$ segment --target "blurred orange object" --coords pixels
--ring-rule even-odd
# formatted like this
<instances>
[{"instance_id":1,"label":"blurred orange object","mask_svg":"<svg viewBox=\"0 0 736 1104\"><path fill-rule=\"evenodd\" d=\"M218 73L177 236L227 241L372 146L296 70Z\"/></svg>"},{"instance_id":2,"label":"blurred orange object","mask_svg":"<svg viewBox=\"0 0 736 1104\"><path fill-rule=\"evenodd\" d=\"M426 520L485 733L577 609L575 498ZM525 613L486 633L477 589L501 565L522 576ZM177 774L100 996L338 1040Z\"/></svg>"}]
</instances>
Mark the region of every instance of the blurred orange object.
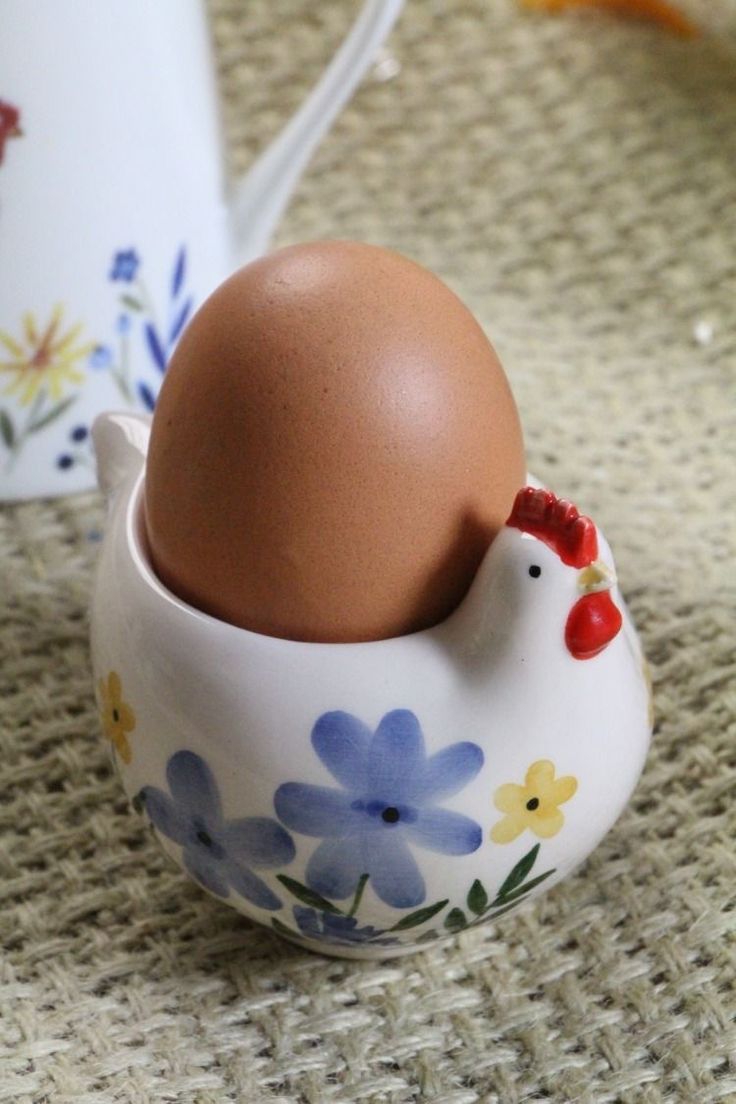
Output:
<instances>
[{"instance_id":1,"label":"blurred orange object","mask_svg":"<svg viewBox=\"0 0 736 1104\"><path fill-rule=\"evenodd\" d=\"M665 0L521 0L522 5L533 10L541 10L551 12L558 12L574 7L595 7L626 15L636 16L658 23L673 33L683 37L691 38L698 35L698 28L683 14Z\"/></svg>"}]
</instances>

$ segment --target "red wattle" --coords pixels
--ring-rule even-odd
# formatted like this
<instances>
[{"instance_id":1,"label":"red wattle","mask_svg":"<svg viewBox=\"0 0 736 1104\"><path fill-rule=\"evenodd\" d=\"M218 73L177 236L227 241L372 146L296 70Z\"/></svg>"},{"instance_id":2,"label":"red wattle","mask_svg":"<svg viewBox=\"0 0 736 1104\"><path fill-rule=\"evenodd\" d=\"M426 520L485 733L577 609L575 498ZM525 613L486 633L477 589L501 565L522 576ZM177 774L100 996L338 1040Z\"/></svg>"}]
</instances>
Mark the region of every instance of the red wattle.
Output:
<instances>
[{"instance_id":1,"label":"red wattle","mask_svg":"<svg viewBox=\"0 0 736 1104\"><path fill-rule=\"evenodd\" d=\"M580 597L569 613L565 629L565 641L568 649L574 658L581 660L591 658L600 653L617 634L622 624L622 616L612 599L609 591L601 591Z\"/></svg>"}]
</instances>

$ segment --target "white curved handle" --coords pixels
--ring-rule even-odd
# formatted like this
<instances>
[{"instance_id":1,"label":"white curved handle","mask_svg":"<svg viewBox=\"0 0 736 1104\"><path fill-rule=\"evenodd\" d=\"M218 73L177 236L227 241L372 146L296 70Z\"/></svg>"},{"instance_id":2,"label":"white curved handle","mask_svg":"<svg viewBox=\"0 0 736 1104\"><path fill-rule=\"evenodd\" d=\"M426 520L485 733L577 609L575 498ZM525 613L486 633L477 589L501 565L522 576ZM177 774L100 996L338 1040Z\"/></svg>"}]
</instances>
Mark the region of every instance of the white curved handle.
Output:
<instances>
[{"instance_id":1,"label":"white curved handle","mask_svg":"<svg viewBox=\"0 0 736 1104\"><path fill-rule=\"evenodd\" d=\"M231 215L237 267L264 253L294 188L309 159L339 112L350 97L390 31L402 8L404 0L367 0L350 32L319 81L300 108L244 178L236 184L231 201Z\"/></svg>"}]
</instances>

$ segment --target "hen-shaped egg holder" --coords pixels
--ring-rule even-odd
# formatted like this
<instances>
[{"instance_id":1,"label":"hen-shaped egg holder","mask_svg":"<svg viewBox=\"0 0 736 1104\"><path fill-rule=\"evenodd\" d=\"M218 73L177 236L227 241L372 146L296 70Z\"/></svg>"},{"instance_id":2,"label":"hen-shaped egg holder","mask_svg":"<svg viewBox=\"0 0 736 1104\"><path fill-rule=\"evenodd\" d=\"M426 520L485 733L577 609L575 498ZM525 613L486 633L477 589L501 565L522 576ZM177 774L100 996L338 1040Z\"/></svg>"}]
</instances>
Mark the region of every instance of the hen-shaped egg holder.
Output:
<instances>
[{"instance_id":1,"label":"hen-shaped egg holder","mask_svg":"<svg viewBox=\"0 0 736 1104\"><path fill-rule=\"evenodd\" d=\"M507 525L493 541L463 602L444 623L409 636L366 643L318 644L271 638L224 623L187 605L166 589L151 570L141 515L149 421L133 414L98 418L94 431L101 485L110 498L110 514L92 601L92 655L102 725L129 798L150 823L166 852L207 891L296 943L327 954L379 959L417 950L430 942L500 916L564 877L590 853L621 813L641 772L650 737L650 696L643 652L616 583L610 548L591 520L549 491L532 485L520 490Z\"/></svg>"}]
</instances>

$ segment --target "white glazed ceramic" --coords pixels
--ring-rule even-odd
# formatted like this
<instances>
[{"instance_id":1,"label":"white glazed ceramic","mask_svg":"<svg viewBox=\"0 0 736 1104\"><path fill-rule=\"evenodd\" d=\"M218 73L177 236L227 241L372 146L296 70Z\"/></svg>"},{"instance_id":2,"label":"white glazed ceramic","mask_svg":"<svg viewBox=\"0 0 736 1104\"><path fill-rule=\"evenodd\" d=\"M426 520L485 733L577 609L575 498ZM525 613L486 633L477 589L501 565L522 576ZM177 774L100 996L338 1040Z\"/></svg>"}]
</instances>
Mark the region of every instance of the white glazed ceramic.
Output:
<instances>
[{"instance_id":1,"label":"white glazed ceramic","mask_svg":"<svg viewBox=\"0 0 736 1104\"><path fill-rule=\"evenodd\" d=\"M295 184L317 144L358 83L400 11L403 0L367 0L349 36L304 105L226 201L216 96L207 25L202 0L129 0L115 4L89 0L0 0L0 495L4 499L63 494L94 485L87 430L96 414L107 409L152 409L167 360L190 314L231 271L264 251Z\"/></svg>"},{"instance_id":2,"label":"white glazed ceramic","mask_svg":"<svg viewBox=\"0 0 736 1104\"><path fill-rule=\"evenodd\" d=\"M115 414L98 420L94 429L101 483L110 498L110 515L96 581L92 612L92 654L102 724L129 798L152 823L164 848L195 880L248 916L315 950L355 957L384 957L418 949L433 939L495 917L562 879L588 855L620 814L640 774L650 738L649 697L642 652L613 577L610 550L599 533L595 568L570 568L544 540L508 526L495 539L464 602L449 619L432 629L401 638L362 644L305 644L261 636L211 618L172 596L151 572L139 518L149 426L145 418ZM623 618L623 628L595 658L573 659L564 639L570 611L585 593L609 587Z\"/></svg>"}]
</instances>

